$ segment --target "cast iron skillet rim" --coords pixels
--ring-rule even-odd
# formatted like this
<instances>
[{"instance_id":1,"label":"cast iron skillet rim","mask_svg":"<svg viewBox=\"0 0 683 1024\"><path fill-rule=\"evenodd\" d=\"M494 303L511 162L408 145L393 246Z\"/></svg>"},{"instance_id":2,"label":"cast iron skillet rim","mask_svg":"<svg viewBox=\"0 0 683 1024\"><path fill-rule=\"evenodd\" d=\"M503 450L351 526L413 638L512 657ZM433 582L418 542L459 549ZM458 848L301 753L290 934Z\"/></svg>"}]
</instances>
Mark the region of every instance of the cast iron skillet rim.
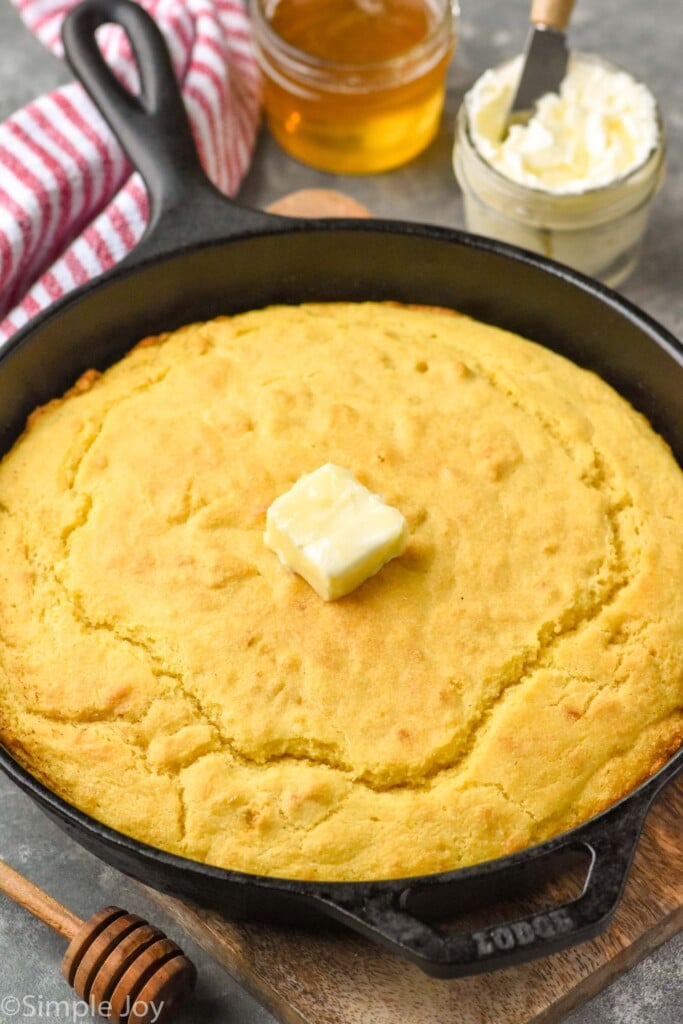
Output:
<instances>
[{"instance_id":1,"label":"cast iron skillet rim","mask_svg":"<svg viewBox=\"0 0 683 1024\"><path fill-rule=\"evenodd\" d=\"M520 865L557 847L580 848L584 841L583 834L599 827L609 815L618 815L629 805L644 803L643 814L659 793L665 776L674 775L683 765L683 747L673 754L660 769L619 800L573 828L511 854L448 871L386 879L363 879L355 881L315 881L257 874L219 867L169 852L127 835L105 824L66 801L17 762L7 750L0 744L0 768L41 806L109 844L126 850L135 856L211 880L241 884L247 883L268 890L277 889L304 897L333 896L350 890L359 895L365 891L392 891L424 883L431 885L464 879Z\"/></svg>"},{"instance_id":2,"label":"cast iron skillet rim","mask_svg":"<svg viewBox=\"0 0 683 1024\"><path fill-rule=\"evenodd\" d=\"M144 255L144 237L138 244L143 251L139 256L136 249L121 263L69 293L25 324L0 347L0 363L28 340L34 332L101 287L111 282L133 276L140 270L213 248L258 238L310 234L350 232L410 236L487 252L532 266L572 285L601 302L645 331L666 352L679 362L683 364L683 343L668 329L628 299L594 279L565 265L513 245L460 230L426 223L385 219L374 220L334 218L302 220L293 218L269 215L269 223L238 232L226 230L225 237L178 246L162 254Z\"/></svg>"}]
</instances>

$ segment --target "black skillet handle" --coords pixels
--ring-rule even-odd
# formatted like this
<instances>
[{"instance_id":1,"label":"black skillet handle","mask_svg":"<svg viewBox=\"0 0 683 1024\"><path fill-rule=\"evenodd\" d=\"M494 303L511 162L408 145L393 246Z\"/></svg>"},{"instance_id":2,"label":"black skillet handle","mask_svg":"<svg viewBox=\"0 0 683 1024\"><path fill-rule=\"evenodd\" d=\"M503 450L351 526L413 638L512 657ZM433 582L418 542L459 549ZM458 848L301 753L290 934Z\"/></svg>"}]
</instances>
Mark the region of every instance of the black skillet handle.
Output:
<instances>
[{"instance_id":1,"label":"black skillet handle","mask_svg":"<svg viewBox=\"0 0 683 1024\"><path fill-rule=\"evenodd\" d=\"M596 936L607 926L620 900L647 811L656 793L683 768L680 756L635 794L567 837L519 855L518 862L484 871L484 883L493 892L514 889L514 883L502 876L548 877L548 866L572 853L589 854L590 866L582 893L575 899L499 925L449 933L421 919L425 906L438 907L440 918L451 909L456 915L459 901L471 905L472 880L464 870L456 882L449 885L447 899L443 893L444 878L428 876L411 884L369 886L363 900L330 897L326 901L329 914L418 964L427 973L436 977L453 978L501 969L552 954ZM482 886L482 867L473 869L479 890Z\"/></svg>"},{"instance_id":2,"label":"black skillet handle","mask_svg":"<svg viewBox=\"0 0 683 1024\"><path fill-rule=\"evenodd\" d=\"M127 155L146 183L150 198L150 220L145 235L128 264L176 250L194 242L225 238L278 222L279 218L240 206L220 193L207 178L201 166L165 40L157 25L144 9L131 0L85 0L67 15L61 30L67 61L118 139ZM106 23L115 23L124 29L132 46L141 81L140 96L135 96L120 83L104 60L95 37L96 30Z\"/></svg>"}]
</instances>

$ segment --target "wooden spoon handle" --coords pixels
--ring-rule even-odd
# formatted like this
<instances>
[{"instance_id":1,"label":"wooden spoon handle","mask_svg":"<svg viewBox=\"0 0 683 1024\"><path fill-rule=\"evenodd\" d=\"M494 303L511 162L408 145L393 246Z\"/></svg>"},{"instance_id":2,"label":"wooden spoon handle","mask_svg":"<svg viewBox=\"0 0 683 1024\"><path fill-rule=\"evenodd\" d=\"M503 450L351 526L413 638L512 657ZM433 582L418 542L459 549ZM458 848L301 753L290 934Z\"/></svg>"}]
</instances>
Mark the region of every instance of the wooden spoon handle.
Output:
<instances>
[{"instance_id":1,"label":"wooden spoon handle","mask_svg":"<svg viewBox=\"0 0 683 1024\"><path fill-rule=\"evenodd\" d=\"M6 864L0 860L0 890L54 930L70 941L83 925L83 921L69 910Z\"/></svg>"},{"instance_id":2,"label":"wooden spoon handle","mask_svg":"<svg viewBox=\"0 0 683 1024\"><path fill-rule=\"evenodd\" d=\"M568 26L574 6L575 0L532 0L531 21L535 26L541 24L548 28L563 32Z\"/></svg>"}]
</instances>

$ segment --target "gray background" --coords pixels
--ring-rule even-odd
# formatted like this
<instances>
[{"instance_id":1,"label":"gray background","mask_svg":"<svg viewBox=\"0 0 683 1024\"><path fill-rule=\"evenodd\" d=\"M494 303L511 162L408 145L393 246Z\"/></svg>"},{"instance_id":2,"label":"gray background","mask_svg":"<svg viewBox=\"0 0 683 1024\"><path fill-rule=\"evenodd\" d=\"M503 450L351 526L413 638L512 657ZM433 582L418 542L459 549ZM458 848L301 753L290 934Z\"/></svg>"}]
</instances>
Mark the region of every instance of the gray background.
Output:
<instances>
[{"instance_id":1,"label":"gray background","mask_svg":"<svg viewBox=\"0 0 683 1024\"><path fill-rule=\"evenodd\" d=\"M627 67L650 85L662 105L668 136L668 178L656 203L640 266L620 290L676 333L683 334L683 304L681 244L683 237L683 77L680 72L680 0L578 0L571 36L575 48L599 53ZM485 68L518 51L523 46L528 0L464 0L459 47L450 74L446 108L439 137L417 161L392 173L369 177L337 177L316 172L290 159L262 132L255 161L239 197L247 204L261 206L294 189L305 187L341 188L365 204L378 215L462 226L462 206L450 165L454 115L464 91ZM198 1021L208 1024L272 1024L273 1018L147 901L128 880L76 846L3 777L0 781L0 856L84 917L112 901L153 919L184 945L199 967L200 979L196 996L180 1017L181 1024ZM12 1016L0 1010L0 1024L32 1019L74 1019L46 1015L45 1001L63 999L70 994L58 971L64 942L0 896L0 1001L7 996L33 1000L33 1017L24 1011ZM567 1024L681 1024L683 1000L683 936L676 937L567 1019ZM0 0L0 119L40 93L70 79L68 71L30 36L7 0Z\"/></svg>"}]
</instances>

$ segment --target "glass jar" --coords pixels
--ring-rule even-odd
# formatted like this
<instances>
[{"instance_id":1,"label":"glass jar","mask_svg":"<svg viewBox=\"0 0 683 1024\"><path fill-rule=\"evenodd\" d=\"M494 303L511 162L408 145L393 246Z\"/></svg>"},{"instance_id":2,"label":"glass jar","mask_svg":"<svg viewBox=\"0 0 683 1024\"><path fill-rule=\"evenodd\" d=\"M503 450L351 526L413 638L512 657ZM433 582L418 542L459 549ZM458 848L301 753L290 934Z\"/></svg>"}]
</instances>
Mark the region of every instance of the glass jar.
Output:
<instances>
[{"instance_id":1,"label":"glass jar","mask_svg":"<svg viewBox=\"0 0 683 1024\"><path fill-rule=\"evenodd\" d=\"M468 121L467 103L462 103L457 119L454 170L463 194L466 226L471 232L514 244L566 264L613 286L620 282L635 268L649 217L651 203L664 178L665 148L663 123L658 109L658 143L642 164L609 184L575 193L555 193L518 183L505 176L486 161L474 144Z\"/></svg>"},{"instance_id":2,"label":"glass jar","mask_svg":"<svg viewBox=\"0 0 683 1024\"><path fill-rule=\"evenodd\" d=\"M264 96L266 116L271 133L288 153L315 168L338 173L373 173L393 168L417 156L436 135L444 99L447 68L455 46L456 0L415 0L416 6L423 4L430 24L426 34L406 50L389 59L341 61L324 59L298 48L279 34L272 24L279 0L250 0L255 49L264 75ZM374 5L380 12L386 0L353 0L361 6ZM371 40L364 40L363 50L372 51ZM383 21L377 20L378 32Z\"/></svg>"}]
</instances>

